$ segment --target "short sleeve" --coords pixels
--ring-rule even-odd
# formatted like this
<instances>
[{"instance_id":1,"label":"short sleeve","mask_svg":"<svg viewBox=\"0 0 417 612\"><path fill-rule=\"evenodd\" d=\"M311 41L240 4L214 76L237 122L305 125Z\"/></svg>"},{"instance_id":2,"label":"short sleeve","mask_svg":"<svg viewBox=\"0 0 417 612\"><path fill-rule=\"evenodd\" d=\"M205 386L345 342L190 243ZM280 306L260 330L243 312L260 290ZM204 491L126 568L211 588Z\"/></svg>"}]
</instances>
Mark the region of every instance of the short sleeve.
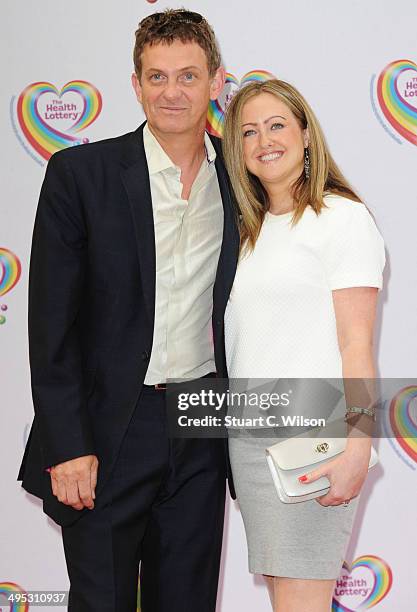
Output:
<instances>
[{"instance_id":1,"label":"short sleeve","mask_svg":"<svg viewBox=\"0 0 417 612\"><path fill-rule=\"evenodd\" d=\"M327 238L322 254L328 285L333 290L354 287L373 287L382 288L383 280L382 275L385 263L385 252L383 239L371 215L365 205L344 200L343 206L336 207L329 213L333 213L332 222L328 224Z\"/></svg>"}]
</instances>

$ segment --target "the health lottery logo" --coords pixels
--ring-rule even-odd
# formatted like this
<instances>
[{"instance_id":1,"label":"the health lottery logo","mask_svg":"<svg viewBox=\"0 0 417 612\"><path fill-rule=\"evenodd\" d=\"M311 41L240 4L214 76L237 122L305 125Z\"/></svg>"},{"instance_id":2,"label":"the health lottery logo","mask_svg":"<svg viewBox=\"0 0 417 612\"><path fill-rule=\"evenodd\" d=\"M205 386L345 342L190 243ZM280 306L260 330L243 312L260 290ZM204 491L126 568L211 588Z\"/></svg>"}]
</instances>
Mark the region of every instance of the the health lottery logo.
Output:
<instances>
[{"instance_id":1,"label":"the health lottery logo","mask_svg":"<svg viewBox=\"0 0 417 612\"><path fill-rule=\"evenodd\" d=\"M396 453L402 460L405 464L413 470L417 469L417 385L410 385L401 389L392 399L386 412L386 417L384 422L387 438Z\"/></svg>"},{"instance_id":2,"label":"the health lottery logo","mask_svg":"<svg viewBox=\"0 0 417 612\"><path fill-rule=\"evenodd\" d=\"M371 89L373 110L386 131L400 144L405 140L417 146L417 64L410 60L395 60L387 65L378 76L374 75L371 81ZM396 134L401 135L399 139ZM391 128L395 130L395 135Z\"/></svg>"},{"instance_id":3,"label":"the health lottery logo","mask_svg":"<svg viewBox=\"0 0 417 612\"><path fill-rule=\"evenodd\" d=\"M0 606L7 606L8 612L28 612L29 608L29 604L19 601L20 598L17 598L16 602L13 598L15 596L26 595L26 591L19 586L18 584L10 582L0 582ZM0 611L4 608L0 607Z\"/></svg>"},{"instance_id":4,"label":"the health lottery logo","mask_svg":"<svg viewBox=\"0 0 417 612\"><path fill-rule=\"evenodd\" d=\"M217 137L222 137L223 129L224 114L228 105L235 94L240 88L252 82L261 82L276 78L273 74L262 70L254 70L247 73L240 81L232 73L227 73L225 85L221 94L216 100L210 102L207 118L206 128L209 133Z\"/></svg>"},{"instance_id":5,"label":"the health lottery logo","mask_svg":"<svg viewBox=\"0 0 417 612\"><path fill-rule=\"evenodd\" d=\"M98 118L102 108L102 97L96 87L87 81L76 80L68 83L59 91L53 84L46 82L36 82L27 86L19 96L12 99L11 106L12 121L16 135L27 152L37 161L42 164L50 158L52 154L59 150L88 142L88 138L79 135Z\"/></svg>"},{"instance_id":6,"label":"the health lottery logo","mask_svg":"<svg viewBox=\"0 0 417 612\"><path fill-rule=\"evenodd\" d=\"M376 606L380 601L386 597L390 590L392 585L392 571L386 562L377 556L369 555L358 557L350 566L344 562L341 574L336 582L332 607L332 612L352 612L358 610L365 610Z\"/></svg>"}]
</instances>

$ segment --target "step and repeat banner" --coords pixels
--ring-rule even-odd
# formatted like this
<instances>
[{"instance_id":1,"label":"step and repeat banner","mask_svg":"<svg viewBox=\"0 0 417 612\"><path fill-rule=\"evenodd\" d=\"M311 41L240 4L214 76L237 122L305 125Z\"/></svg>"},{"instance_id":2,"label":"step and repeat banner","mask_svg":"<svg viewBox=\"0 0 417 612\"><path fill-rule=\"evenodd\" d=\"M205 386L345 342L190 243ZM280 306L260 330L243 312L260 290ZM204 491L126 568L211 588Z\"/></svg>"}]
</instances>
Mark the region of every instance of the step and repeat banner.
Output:
<instances>
[{"instance_id":1,"label":"step and repeat banner","mask_svg":"<svg viewBox=\"0 0 417 612\"><path fill-rule=\"evenodd\" d=\"M177 5L160 0L126 0L122 2L29 0L24 3L3 0L0 8L2 83L0 95L1 154L0 239L0 374L1 429L0 610L26 611L36 607L21 595L29 591L66 591L68 584L59 528L42 513L40 502L23 491L16 477L32 418L27 339L27 289L31 234L39 192L48 159L55 151L132 131L144 118L130 84L134 32L140 19L152 12ZM375 217L388 249L384 288L381 292L376 345L380 377L417 379L417 290L416 286L417 164L417 6L414 0L376 0L339 2L299 0L231 0L219 3L206 0L190 0L181 4L206 16L218 36L227 73L226 89L208 111L207 129L221 136L223 111L236 91L248 82L275 76L295 84L306 97L320 119L334 156ZM381 464L370 474L362 496L351 542L334 594L333 611L350 611L374 608L380 612L409 612L415 609L417 534L415 527L417 500L417 385L400 386L390 400L385 438L377 442ZM237 502L227 504L218 611L227 612L238 610L270 611L269 599L262 578L248 574L246 540ZM44 603L44 610L64 609ZM4 603L10 595L19 595L14 602Z\"/></svg>"}]
</instances>

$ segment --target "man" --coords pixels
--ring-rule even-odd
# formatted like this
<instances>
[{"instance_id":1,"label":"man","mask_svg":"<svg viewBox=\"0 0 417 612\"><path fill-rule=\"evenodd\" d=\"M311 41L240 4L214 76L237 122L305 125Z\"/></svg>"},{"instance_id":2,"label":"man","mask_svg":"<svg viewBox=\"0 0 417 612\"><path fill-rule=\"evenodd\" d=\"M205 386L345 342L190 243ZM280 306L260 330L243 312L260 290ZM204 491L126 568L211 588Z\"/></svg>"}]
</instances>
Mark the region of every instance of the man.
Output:
<instances>
[{"instance_id":1,"label":"man","mask_svg":"<svg viewBox=\"0 0 417 612\"><path fill-rule=\"evenodd\" d=\"M228 185L217 142L204 133L208 101L218 97L225 80L213 31L199 14L184 10L168 10L143 19L135 36L133 87L148 119L135 133L63 151L50 158L35 221L31 260L29 299L30 356L35 417L19 475L26 490L42 498L45 512L61 525L71 587L69 611L135 611L139 561L141 569L141 603L143 612L190 612L215 610L223 524L226 464L223 440L168 439L164 388L167 379L196 379L215 374L225 375L222 319L237 257L238 239ZM211 341L213 314L216 361Z\"/></svg>"}]
</instances>

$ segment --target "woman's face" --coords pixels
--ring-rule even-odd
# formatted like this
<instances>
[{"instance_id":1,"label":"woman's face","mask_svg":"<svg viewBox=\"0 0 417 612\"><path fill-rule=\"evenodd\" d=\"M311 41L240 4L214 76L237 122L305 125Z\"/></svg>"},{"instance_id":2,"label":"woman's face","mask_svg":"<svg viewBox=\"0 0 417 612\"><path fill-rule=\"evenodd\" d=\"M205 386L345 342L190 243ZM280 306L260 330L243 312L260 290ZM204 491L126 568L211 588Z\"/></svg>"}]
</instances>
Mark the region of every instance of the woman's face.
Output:
<instances>
[{"instance_id":1,"label":"woman's face","mask_svg":"<svg viewBox=\"0 0 417 612\"><path fill-rule=\"evenodd\" d=\"M285 103L272 94L262 93L248 100L242 110L242 121L243 151L246 167L253 175L257 176L266 189L270 186L277 185L290 188L291 184L301 175L304 165L304 149L308 144L308 131L301 128L292 112Z\"/></svg>"}]
</instances>

